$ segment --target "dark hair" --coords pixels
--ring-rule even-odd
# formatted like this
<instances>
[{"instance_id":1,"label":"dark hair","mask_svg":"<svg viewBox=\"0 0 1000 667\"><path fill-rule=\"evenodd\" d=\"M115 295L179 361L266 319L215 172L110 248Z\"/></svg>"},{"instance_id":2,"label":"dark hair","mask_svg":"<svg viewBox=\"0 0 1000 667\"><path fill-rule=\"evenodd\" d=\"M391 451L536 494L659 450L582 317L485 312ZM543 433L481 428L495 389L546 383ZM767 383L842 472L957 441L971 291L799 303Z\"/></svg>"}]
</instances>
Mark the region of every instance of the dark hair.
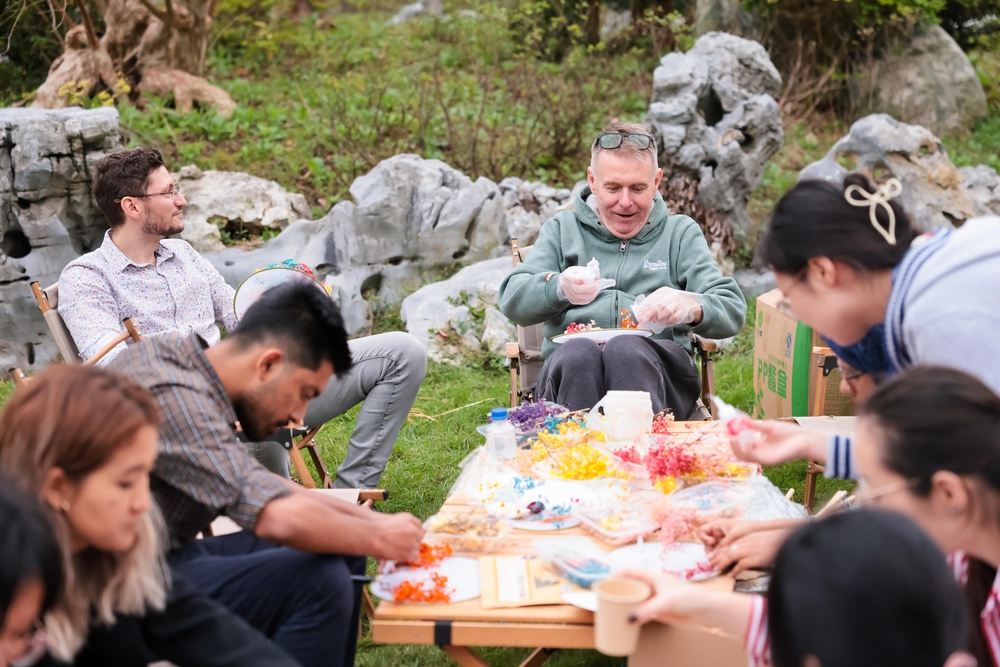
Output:
<instances>
[{"instance_id":1,"label":"dark hair","mask_svg":"<svg viewBox=\"0 0 1000 667\"><path fill-rule=\"evenodd\" d=\"M352 364L344 322L337 306L318 286L300 283L291 283L268 289L261 298L250 306L229 338L243 348L266 341L273 341L278 344L294 365L316 371L324 360L329 361L338 376L349 370Z\"/></svg>"},{"instance_id":2,"label":"dark hair","mask_svg":"<svg viewBox=\"0 0 1000 667\"><path fill-rule=\"evenodd\" d=\"M32 580L38 580L44 588L42 613L51 609L62 592L64 584L62 553L51 526L37 500L18 488L9 480L0 478L0 626L2 626L8 609L20 587Z\"/></svg>"},{"instance_id":3,"label":"dark hair","mask_svg":"<svg viewBox=\"0 0 1000 667\"><path fill-rule=\"evenodd\" d=\"M841 514L809 524L792 534L778 552L768 594L768 619L774 667L802 667L807 656L815 656L823 667L881 667L885 665L940 667L952 653L965 649L967 626L963 597L942 554L927 536L905 516L889 512L861 510Z\"/></svg>"},{"instance_id":4,"label":"dark hair","mask_svg":"<svg viewBox=\"0 0 1000 667\"><path fill-rule=\"evenodd\" d=\"M1000 492L1000 398L980 380L964 372L949 368L925 366L911 369L880 387L859 410L859 417L873 419L885 434L881 461L888 469L913 482L912 492L924 497L930 493L932 476L939 471L949 471L959 475L973 477L995 492ZM966 594L971 610L978 616L993 582L995 569L971 559ZM973 624L971 648L981 664L990 664L985 642L978 624Z\"/></svg>"},{"instance_id":5,"label":"dark hair","mask_svg":"<svg viewBox=\"0 0 1000 667\"><path fill-rule=\"evenodd\" d=\"M810 258L825 257L845 263L862 270L890 269L898 264L917 234L902 206L895 199L888 201L895 215L895 245L888 243L871 224L869 207L854 206L847 201L845 191L853 184L872 194L877 188L867 176L855 172L847 175L841 185L822 180L802 180L781 197L770 217L768 229L761 243L759 252L763 262L779 273L797 275L804 271ZM883 206L876 206L876 219L886 230L889 226L889 215Z\"/></svg>"},{"instance_id":6,"label":"dark hair","mask_svg":"<svg viewBox=\"0 0 1000 667\"><path fill-rule=\"evenodd\" d=\"M122 225L125 219L120 203L115 201L127 196L135 196L145 194L151 173L165 164L159 150L153 148L142 147L131 150L112 154L102 159L96 164L92 185L94 198L98 206L106 217L112 229Z\"/></svg>"}]
</instances>

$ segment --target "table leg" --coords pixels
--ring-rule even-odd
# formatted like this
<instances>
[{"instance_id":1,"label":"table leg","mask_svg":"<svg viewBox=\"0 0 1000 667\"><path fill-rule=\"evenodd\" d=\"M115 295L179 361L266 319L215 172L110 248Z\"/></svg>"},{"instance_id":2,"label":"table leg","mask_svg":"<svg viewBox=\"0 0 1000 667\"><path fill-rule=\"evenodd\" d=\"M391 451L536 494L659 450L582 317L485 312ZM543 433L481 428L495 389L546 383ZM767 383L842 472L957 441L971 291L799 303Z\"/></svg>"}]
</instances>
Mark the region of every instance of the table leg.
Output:
<instances>
[{"instance_id":1,"label":"table leg","mask_svg":"<svg viewBox=\"0 0 1000 667\"><path fill-rule=\"evenodd\" d=\"M521 663L520 667L538 667L544 663L555 651L555 649L538 648L534 651Z\"/></svg>"},{"instance_id":2,"label":"table leg","mask_svg":"<svg viewBox=\"0 0 1000 667\"><path fill-rule=\"evenodd\" d=\"M447 645L439 647L460 665L463 667L491 667L483 659L470 648L458 646L450 646Z\"/></svg>"}]
</instances>

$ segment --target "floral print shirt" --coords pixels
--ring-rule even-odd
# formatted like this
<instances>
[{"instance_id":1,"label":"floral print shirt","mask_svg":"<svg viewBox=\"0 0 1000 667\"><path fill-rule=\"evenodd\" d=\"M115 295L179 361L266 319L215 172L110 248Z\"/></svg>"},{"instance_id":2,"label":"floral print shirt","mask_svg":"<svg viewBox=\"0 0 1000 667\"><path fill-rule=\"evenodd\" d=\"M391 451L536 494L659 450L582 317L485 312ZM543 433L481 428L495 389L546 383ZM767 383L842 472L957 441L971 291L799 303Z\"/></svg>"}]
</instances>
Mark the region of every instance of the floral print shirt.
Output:
<instances>
[{"instance_id":1,"label":"floral print shirt","mask_svg":"<svg viewBox=\"0 0 1000 667\"><path fill-rule=\"evenodd\" d=\"M221 340L218 324L231 332L237 323L233 302L235 292L212 265L183 240L167 239L160 242L155 252L156 264L136 265L114 244L109 230L100 248L73 261L62 270L59 283L58 310L79 349L81 360L89 359L114 337L125 331L122 320L132 318L142 336L147 337L171 333L183 336L195 333L211 345ZM100 366L108 363L132 342L128 341L119 345L99 361Z\"/></svg>"}]
</instances>

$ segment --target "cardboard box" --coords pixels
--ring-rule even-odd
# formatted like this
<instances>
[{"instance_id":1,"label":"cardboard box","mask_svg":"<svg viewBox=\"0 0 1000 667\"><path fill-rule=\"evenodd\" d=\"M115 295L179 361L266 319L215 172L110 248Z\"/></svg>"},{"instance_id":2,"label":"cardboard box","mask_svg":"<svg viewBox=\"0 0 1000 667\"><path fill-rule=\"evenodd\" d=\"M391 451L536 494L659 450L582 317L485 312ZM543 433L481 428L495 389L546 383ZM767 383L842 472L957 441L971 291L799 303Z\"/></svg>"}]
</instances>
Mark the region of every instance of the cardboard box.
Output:
<instances>
[{"instance_id":1,"label":"cardboard box","mask_svg":"<svg viewBox=\"0 0 1000 667\"><path fill-rule=\"evenodd\" d=\"M777 289L757 297L754 345L754 417L761 419L808 416L814 400L813 394L817 377L822 371L818 368L819 357L813 354L813 347L824 346L821 337L787 311L778 307L784 295ZM839 388L841 377L840 371L835 369L828 374L822 414L842 416L855 413L850 398L840 393Z\"/></svg>"}]
</instances>

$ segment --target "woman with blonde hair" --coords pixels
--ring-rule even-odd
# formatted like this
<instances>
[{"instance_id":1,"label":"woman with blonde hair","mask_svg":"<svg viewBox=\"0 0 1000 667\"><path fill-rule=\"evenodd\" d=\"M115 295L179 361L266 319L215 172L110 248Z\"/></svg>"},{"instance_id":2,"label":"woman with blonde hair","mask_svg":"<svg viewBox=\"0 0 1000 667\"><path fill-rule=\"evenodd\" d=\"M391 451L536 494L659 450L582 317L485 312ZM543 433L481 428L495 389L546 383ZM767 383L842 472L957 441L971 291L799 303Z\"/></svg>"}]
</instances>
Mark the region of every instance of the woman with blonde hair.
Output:
<instances>
[{"instance_id":1,"label":"woman with blonde hair","mask_svg":"<svg viewBox=\"0 0 1000 667\"><path fill-rule=\"evenodd\" d=\"M90 366L55 366L43 372L12 397L0 418L0 471L41 501L63 552L65 591L43 617L51 658L81 664L145 665L156 660L168 660L180 666L295 665L294 661L249 626L172 574L166 564L163 521L150 495L149 474L157 457L159 410L146 391L120 375Z\"/></svg>"}]
</instances>

